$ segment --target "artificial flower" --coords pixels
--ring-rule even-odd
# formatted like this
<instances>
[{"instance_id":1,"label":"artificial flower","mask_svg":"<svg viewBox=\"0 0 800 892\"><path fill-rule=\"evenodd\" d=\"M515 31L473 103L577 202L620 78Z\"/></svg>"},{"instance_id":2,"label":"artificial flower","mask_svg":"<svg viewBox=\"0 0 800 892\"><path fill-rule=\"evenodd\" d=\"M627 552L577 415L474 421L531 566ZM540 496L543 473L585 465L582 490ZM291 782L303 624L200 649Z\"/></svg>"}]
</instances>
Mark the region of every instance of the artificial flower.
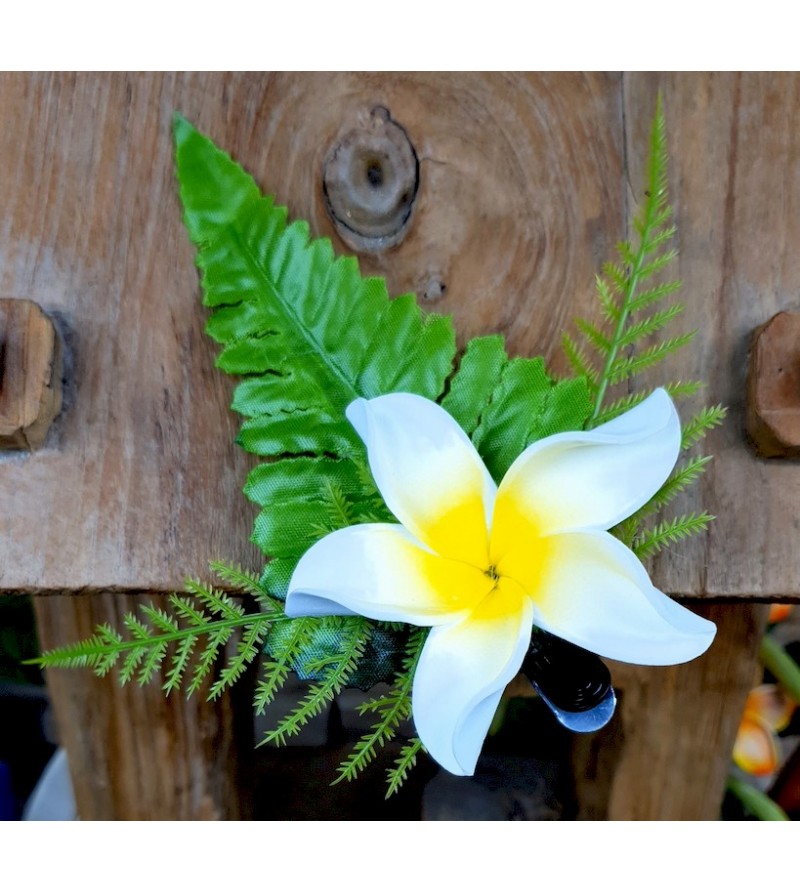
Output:
<instances>
[{"instance_id":1,"label":"artificial flower","mask_svg":"<svg viewBox=\"0 0 800 892\"><path fill-rule=\"evenodd\" d=\"M667 392L659 389L637 407L592 431L560 433L535 442L520 454L497 487L467 435L439 405L415 395L400 393L350 403L346 415L366 445L370 468L377 487L399 524L361 524L333 532L313 545L301 559L290 582L285 612L291 616L359 614L375 620L396 621L432 627L420 657L413 682L412 711L417 732L431 756L453 774L471 775L504 687L518 672L528 648L533 624L602 656L640 664L661 665L688 661L708 649L716 627L685 609L654 588L642 564L627 547L607 531L647 502L670 474L680 450L680 423Z\"/></svg>"},{"instance_id":2,"label":"artificial flower","mask_svg":"<svg viewBox=\"0 0 800 892\"><path fill-rule=\"evenodd\" d=\"M773 773L779 768L780 758L776 734L788 725L795 707L793 700L775 684L764 684L752 689L747 698L744 712L736 738L733 753L734 762L744 771L755 776L765 776Z\"/></svg>"}]
</instances>

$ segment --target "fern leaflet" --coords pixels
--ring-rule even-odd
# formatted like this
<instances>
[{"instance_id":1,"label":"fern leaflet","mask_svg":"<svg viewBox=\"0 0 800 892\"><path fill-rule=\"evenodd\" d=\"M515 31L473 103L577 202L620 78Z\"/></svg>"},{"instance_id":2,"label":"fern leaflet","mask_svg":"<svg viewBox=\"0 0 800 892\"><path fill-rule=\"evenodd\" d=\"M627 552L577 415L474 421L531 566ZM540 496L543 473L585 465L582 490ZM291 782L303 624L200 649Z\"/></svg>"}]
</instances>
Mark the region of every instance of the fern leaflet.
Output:
<instances>
[{"instance_id":1,"label":"fern leaflet","mask_svg":"<svg viewBox=\"0 0 800 892\"><path fill-rule=\"evenodd\" d=\"M394 737L401 723L411 716L411 692L417 665L429 630L421 628L413 630L409 636L402 672L398 673L388 695L365 702L359 710L362 714L368 711L376 712L380 718L372 727L369 733L363 736L357 743L352 752L339 766L337 779L333 783L338 783L344 780L352 780L376 757L376 747L381 747Z\"/></svg>"},{"instance_id":2,"label":"fern leaflet","mask_svg":"<svg viewBox=\"0 0 800 892\"><path fill-rule=\"evenodd\" d=\"M397 792L407 778L408 774L415 764L419 753L425 750L419 737L414 737L404 746L393 767L387 770L387 799Z\"/></svg>"},{"instance_id":3,"label":"fern leaflet","mask_svg":"<svg viewBox=\"0 0 800 892\"><path fill-rule=\"evenodd\" d=\"M282 719L276 728L267 733L261 744L275 742L280 745L285 743L288 736L294 735L329 702L343 689L349 677L353 674L372 630L370 622L360 617L339 618L343 628L339 650L325 670L320 681L314 683L295 709Z\"/></svg>"},{"instance_id":4,"label":"fern leaflet","mask_svg":"<svg viewBox=\"0 0 800 892\"><path fill-rule=\"evenodd\" d=\"M653 528L637 534L633 541L633 552L641 559L647 558L666 546L679 541L691 535L706 530L709 522L713 520L714 516L704 512L700 513L693 512L659 524Z\"/></svg>"}]
</instances>

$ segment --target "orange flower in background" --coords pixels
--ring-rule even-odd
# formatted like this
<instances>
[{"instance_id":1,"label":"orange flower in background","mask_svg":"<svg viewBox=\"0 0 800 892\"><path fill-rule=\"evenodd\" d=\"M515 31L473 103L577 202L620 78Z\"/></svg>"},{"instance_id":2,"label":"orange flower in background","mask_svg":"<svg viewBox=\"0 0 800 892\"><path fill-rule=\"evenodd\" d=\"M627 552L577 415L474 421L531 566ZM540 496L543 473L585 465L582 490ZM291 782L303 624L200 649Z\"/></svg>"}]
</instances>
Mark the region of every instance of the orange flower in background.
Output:
<instances>
[{"instance_id":1,"label":"orange flower in background","mask_svg":"<svg viewBox=\"0 0 800 892\"><path fill-rule=\"evenodd\" d=\"M746 702L744 713L734 745L733 758L737 766L748 773L757 776L769 775L778 769L780 761L780 754L775 734L788 725L796 705L792 699L775 684L764 684L751 691Z\"/></svg>"},{"instance_id":2,"label":"orange flower in background","mask_svg":"<svg viewBox=\"0 0 800 892\"><path fill-rule=\"evenodd\" d=\"M772 604L770 607L770 611L768 617L768 624L774 624L786 620L792 611L792 605L786 604Z\"/></svg>"}]
</instances>

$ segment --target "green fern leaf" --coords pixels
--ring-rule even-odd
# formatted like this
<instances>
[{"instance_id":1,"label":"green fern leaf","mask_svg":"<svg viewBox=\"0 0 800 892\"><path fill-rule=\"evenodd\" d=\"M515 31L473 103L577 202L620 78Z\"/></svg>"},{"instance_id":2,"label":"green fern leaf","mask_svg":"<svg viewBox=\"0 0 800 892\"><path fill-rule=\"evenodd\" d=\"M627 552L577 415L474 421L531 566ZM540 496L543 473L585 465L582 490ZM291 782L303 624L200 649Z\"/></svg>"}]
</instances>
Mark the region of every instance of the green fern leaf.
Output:
<instances>
[{"instance_id":1,"label":"green fern leaf","mask_svg":"<svg viewBox=\"0 0 800 892\"><path fill-rule=\"evenodd\" d=\"M646 389L619 398L605 408L595 421L598 425L617 417L640 403L653 392L652 389ZM702 383L698 381L676 381L667 383L662 386L673 399L679 399L695 395L702 388Z\"/></svg>"},{"instance_id":2,"label":"green fern leaf","mask_svg":"<svg viewBox=\"0 0 800 892\"><path fill-rule=\"evenodd\" d=\"M669 339L656 344L636 355L624 358L618 358L608 372L607 378L610 384L618 383L660 363L665 358L691 342L698 332L694 330L692 331Z\"/></svg>"},{"instance_id":3,"label":"green fern leaf","mask_svg":"<svg viewBox=\"0 0 800 892\"><path fill-rule=\"evenodd\" d=\"M542 358L529 359L515 358L507 361L472 438L488 469L496 481L500 481L516 457L535 440L566 430L577 430L583 427L592 406L585 378L566 379L556 382L548 375Z\"/></svg>"},{"instance_id":4,"label":"green fern leaf","mask_svg":"<svg viewBox=\"0 0 800 892\"><path fill-rule=\"evenodd\" d=\"M429 629L415 629L409 636L406 653L402 669L396 676L392 687L386 696L372 699L361 705L359 711L362 715L369 711L376 712L379 716L379 721L372 725L370 731L357 742L352 751L339 767L335 784L345 780L353 780L376 757L376 747L384 746L396 733L401 723L411 716L411 694L415 672Z\"/></svg>"},{"instance_id":5,"label":"green fern leaf","mask_svg":"<svg viewBox=\"0 0 800 892\"><path fill-rule=\"evenodd\" d=\"M220 579L240 591L250 594L257 600L264 610L271 612L281 612L281 607L272 597L269 591L261 582L257 576L236 566L219 561L209 561L209 567Z\"/></svg>"},{"instance_id":6,"label":"green fern leaf","mask_svg":"<svg viewBox=\"0 0 800 892\"><path fill-rule=\"evenodd\" d=\"M597 351L601 356L605 356L610 349L611 345L607 336L602 333L599 329L586 320L581 318L576 318L575 323L586 339Z\"/></svg>"},{"instance_id":7,"label":"green fern leaf","mask_svg":"<svg viewBox=\"0 0 800 892\"><path fill-rule=\"evenodd\" d=\"M178 631L178 625L174 618L162 610L151 605L144 604L139 607L142 614L149 619L152 625L156 628L168 634Z\"/></svg>"},{"instance_id":8,"label":"green fern leaf","mask_svg":"<svg viewBox=\"0 0 800 892\"><path fill-rule=\"evenodd\" d=\"M190 697L200 689L211 672L220 650L227 643L233 632L233 628L229 626L223 626L213 630L208 636L206 644L198 659L193 671L192 679L187 688L187 697Z\"/></svg>"},{"instance_id":9,"label":"green fern leaf","mask_svg":"<svg viewBox=\"0 0 800 892\"><path fill-rule=\"evenodd\" d=\"M140 664L148 651L147 645L141 645L129 651L125 656L120 667L119 674L119 680L121 685L127 684L133 679Z\"/></svg>"},{"instance_id":10,"label":"green fern leaf","mask_svg":"<svg viewBox=\"0 0 800 892\"><path fill-rule=\"evenodd\" d=\"M141 686L148 684L159 670L167 651L167 642L162 641L149 648L140 668L137 678L137 682Z\"/></svg>"},{"instance_id":11,"label":"green fern leaf","mask_svg":"<svg viewBox=\"0 0 800 892\"><path fill-rule=\"evenodd\" d=\"M184 583L186 588L211 614L215 614L222 618L236 621L244 615L244 609L223 592L214 589L201 583L197 580L188 580Z\"/></svg>"},{"instance_id":12,"label":"green fern leaf","mask_svg":"<svg viewBox=\"0 0 800 892\"><path fill-rule=\"evenodd\" d=\"M217 698L243 675L247 668L258 656L260 652L260 647L267 630L267 622L255 621L250 625L243 628L242 637L237 646L236 652L231 658L211 687L207 698L212 700Z\"/></svg>"},{"instance_id":13,"label":"green fern leaf","mask_svg":"<svg viewBox=\"0 0 800 892\"><path fill-rule=\"evenodd\" d=\"M258 681L254 697L254 706L256 714L262 714L267 706L274 698L277 692L285 683L293 666L299 663L301 656L307 645L314 623L311 618L299 618L277 626L272 632L268 650L273 659L264 661L262 668L264 677Z\"/></svg>"},{"instance_id":14,"label":"green fern leaf","mask_svg":"<svg viewBox=\"0 0 800 892\"><path fill-rule=\"evenodd\" d=\"M703 512L686 514L674 519L662 522L652 529L644 531L636 536L633 543L633 551L641 560L651 556L668 545L675 543L696 533L706 530L709 522L713 520L714 516Z\"/></svg>"},{"instance_id":15,"label":"green fern leaf","mask_svg":"<svg viewBox=\"0 0 800 892\"><path fill-rule=\"evenodd\" d=\"M503 369L508 361L502 337L497 335L474 338L468 343L457 372L453 378L448 392L441 404L468 434L472 435L480 422L482 413L500 379Z\"/></svg>"},{"instance_id":16,"label":"green fern leaf","mask_svg":"<svg viewBox=\"0 0 800 892\"><path fill-rule=\"evenodd\" d=\"M279 745L285 744L287 737L294 735L312 718L320 713L324 706L340 693L350 677L355 671L372 631L371 624L361 617L329 617L324 619L337 621L341 628L339 649L319 681L314 683L296 708L281 720L276 728L266 734L262 744L275 742Z\"/></svg>"},{"instance_id":17,"label":"green fern leaf","mask_svg":"<svg viewBox=\"0 0 800 892\"><path fill-rule=\"evenodd\" d=\"M576 375L585 379L592 390L596 390L598 373L582 349L569 334L565 332L562 336L562 348L571 367Z\"/></svg>"},{"instance_id":18,"label":"green fern leaf","mask_svg":"<svg viewBox=\"0 0 800 892\"><path fill-rule=\"evenodd\" d=\"M663 310L654 313L648 317L630 325L622 335L620 342L622 348L632 345L643 338L651 336L666 326L684 311L684 305L676 303Z\"/></svg>"},{"instance_id":19,"label":"green fern leaf","mask_svg":"<svg viewBox=\"0 0 800 892\"><path fill-rule=\"evenodd\" d=\"M629 313L634 314L655 304L680 290L683 283L679 280L672 280L670 281L661 283L648 289L640 290L630 302L629 307Z\"/></svg>"},{"instance_id":20,"label":"green fern leaf","mask_svg":"<svg viewBox=\"0 0 800 892\"><path fill-rule=\"evenodd\" d=\"M416 737L410 740L403 748L393 767L387 771L387 789L386 798L388 799L398 791L407 778L408 774L415 764L419 753L425 751L420 739Z\"/></svg>"},{"instance_id":21,"label":"green fern leaf","mask_svg":"<svg viewBox=\"0 0 800 892\"><path fill-rule=\"evenodd\" d=\"M183 639L178 645L172 658L170 667L167 673L165 682L162 687L166 694L170 694L178 689L182 686L184 677L198 639L196 635L190 635Z\"/></svg>"},{"instance_id":22,"label":"green fern leaf","mask_svg":"<svg viewBox=\"0 0 800 892\"><path fill-rule=\"evenodd\" d=\"M608 322L614 324L619 320L620 313L620 309L609 284L600 274L595 277L596 290L603 317Z\"/></svg>"},{"instance_id":23,"label":"green fern leaf","mask_svg":"<svg viewBox=\"0 0 800 892\"><path fill-rule=\"evenodd\" d=\"M701 439L712 429L722 424L728 412L722 405L715 405L703 409L684 426L682 432L682 449L686 449Z\"/></svg>"},{"instance_id":24,"label":"green fern leaf","mask_svg":"<svg viewBox=\"0 0 800 892\"><path fill-rule=\"evenodd\" d=\"M638 521L645 517L666 506L680 493L695 482L700 475L704 472L706 467L711 460L712 456L697 456L686 461L673 472L654 496L640 509L632 516L634 520Z\"/></svg>"}]
</instances>

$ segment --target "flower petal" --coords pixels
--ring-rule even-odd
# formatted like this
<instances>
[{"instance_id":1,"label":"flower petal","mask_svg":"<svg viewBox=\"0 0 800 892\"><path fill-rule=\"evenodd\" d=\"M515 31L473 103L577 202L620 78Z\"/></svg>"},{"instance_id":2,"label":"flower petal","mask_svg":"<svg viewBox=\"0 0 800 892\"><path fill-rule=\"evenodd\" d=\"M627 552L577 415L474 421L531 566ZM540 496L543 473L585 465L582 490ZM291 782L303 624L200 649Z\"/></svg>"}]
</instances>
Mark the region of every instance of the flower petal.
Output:
<instances>
[{"instance_id":1,"label":"flower petal","mask_svg":"<svg viewBox=\"0 0 800 892\"><path fill-rule=\"evenodd\" d=\"M749 713L758 718L762 723L775 732L783 730L789 723L793 714L796 704L780 687L774 684L762 684L750 691L745 707L745 713Z\"/></svg>"},{"instance_id":2,"label":"flower petal","mask_svg":"<svg viewBox=\"0 0 800 892\"><path fill-rule=\"evenodd\" d=\"M768 623L773 624L785 621L791 614L794 605L784 604L771 604L768 616Z\"/></svg>"},{"instance_id":3,"label":"flower petal","mask_svg":"<svg viewBox=\"0 0 800 892\"><path fill-rule=\"evenodd\" d=\"M412 711L417 732L431 756L446 769L457 776L473 774L479 754L504 688L518 672L530 643L532 611L530 601L512 580L499 579L495 588L467 618L453 625L435 627L429 634L416 670L412 699Z\"/></svg>"},{"instance_id":4,"label":"flower petal","mask_svg":"<svg viewBox=\"0 0 800 892\"><path fill-rule=\"evenodd\" d=\"M745 714L740 725L735 742L733 752L733 760L740 768L750 774L757 776L769 775L777 770L780 758L776 741L770 731L760 720Z\"/></svg>"},{"instance_id":5,"label":"flower petal","mask_svg":"<svg viewBox=\"0 0 800 892\"><path fill-rule=\"evenodd\" d=\"M366 445L372 475L387 505L400 522L419 540L439 554L486 568L488 564L488 524L491 518L496 487L477 452L466 434L447 412L435 403L413 394L396 393L369 400L357 399L347 408L347 416Z\"/></svg>"},{"instance_id":6,"label":"flower petal","mask_svg":"<svg viewBox=\"0 0 800 892\"><path fill-rule=\"evenodd\" d=\"M540 547L529 551L531 558L526 561L524 553L516 552L498 565L498 571L517 580L531 596L534 606L534 623L547 631L604 657L645 665L667 665L689 661L702 653L711 645L716 629L715 625L684 608L653 587L645 569L632 552L610 534L601 530L557 534L541 540Z\"/></svg>"},{"instance_id":7,"label":"flower petal","mask_svg":"<svg viewBox=\"0 0 800 892\"><path fill-rule=\"evenodd\" d=\"M492 563L533 535L582 528L608 529L629 516L648 501L662 485L674 466L680 450L681 427L674 405L665 391L660 388L640 404L620 417L591 431L561 433L537 441L525 450L512 465L498 488L492 531Z\"/></svg>"},{"instance_id":8,"label":"flower petal","mask_svg":"<svg viewBox=\"0 0 800 892\"><path fill-rule=\"evenodd\" d=\"M345 528L332 533L313 545L302 557L291 578L285 609L288 616L311 616L357 614L376 620L398 621L427 626L460 619L492 589L493 581L475 567L439 557L423 547L401 526L388 524L366 524Z\"/></svg>"}]
</instances>

